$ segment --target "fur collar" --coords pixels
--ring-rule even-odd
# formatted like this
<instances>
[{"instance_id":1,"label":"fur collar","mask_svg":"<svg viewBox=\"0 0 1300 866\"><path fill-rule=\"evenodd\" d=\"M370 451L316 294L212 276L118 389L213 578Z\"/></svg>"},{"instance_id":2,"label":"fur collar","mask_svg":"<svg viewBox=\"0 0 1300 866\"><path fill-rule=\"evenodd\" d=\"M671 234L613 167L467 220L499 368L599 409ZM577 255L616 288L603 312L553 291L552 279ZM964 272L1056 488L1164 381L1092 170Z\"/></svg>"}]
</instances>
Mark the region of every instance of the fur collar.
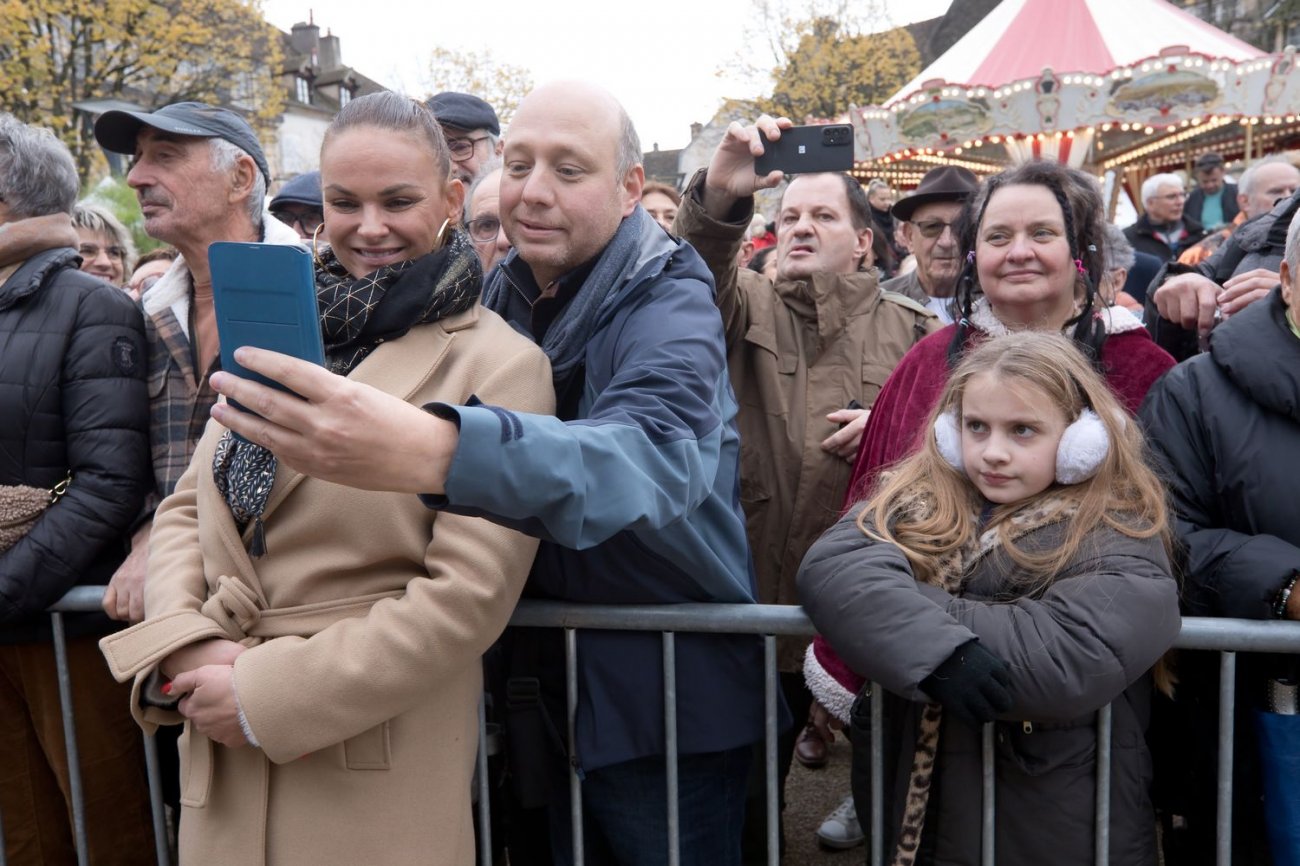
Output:
<instances>
[{"instance_id":1,"label":"fur collar","mask_svg":"<svg viewBox=\"0 0 1300 866\"><path fill-rule=\"evenodd\" d=\"M1099 307L1093 314L1102 320L1107 335L1111 335L1141 329L1145 326L1131 311L1119 306ZM991 337L1005 336L1011 330L996 316L986 296L975 300L970 321L973 326Z\"/></svg>"}]
</instances>

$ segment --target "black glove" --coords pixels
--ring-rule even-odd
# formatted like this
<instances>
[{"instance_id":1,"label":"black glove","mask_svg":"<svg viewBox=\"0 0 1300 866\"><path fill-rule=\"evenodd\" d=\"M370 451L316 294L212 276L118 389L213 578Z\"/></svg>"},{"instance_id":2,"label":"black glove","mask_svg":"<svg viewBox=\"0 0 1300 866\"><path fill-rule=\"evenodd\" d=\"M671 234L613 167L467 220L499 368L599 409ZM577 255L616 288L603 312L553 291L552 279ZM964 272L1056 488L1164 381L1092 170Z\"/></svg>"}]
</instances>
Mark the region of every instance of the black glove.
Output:
<instances>
[{"instance_id":1,"label":"black glove","mask_svg":"<svg viewBox=\"0 0 1300 866\"><path fill-rule=\"evenodd\" d=\"M1006 663L982 647L977 640L971 640L956 649L948 659L920 683L920 688L949 713L969 725L976 727L991 721L1000 713L1010 709L1011 702L1009 669Z\"/></svg>"}]
</instances>

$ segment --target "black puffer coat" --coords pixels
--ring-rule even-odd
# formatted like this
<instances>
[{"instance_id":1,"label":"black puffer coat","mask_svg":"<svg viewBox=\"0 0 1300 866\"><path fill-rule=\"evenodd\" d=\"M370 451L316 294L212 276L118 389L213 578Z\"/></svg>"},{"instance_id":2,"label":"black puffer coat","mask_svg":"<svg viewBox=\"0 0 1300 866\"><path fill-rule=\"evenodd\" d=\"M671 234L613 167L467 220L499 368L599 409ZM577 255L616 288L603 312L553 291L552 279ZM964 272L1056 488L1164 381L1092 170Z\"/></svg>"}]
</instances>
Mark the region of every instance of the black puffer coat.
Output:
<instances>
[{"instance_id":1,"label":"black puffer coat","mask_svg":"<svg viewBox=\"0 0 1300 866\"><path fill-rule=\"evenodd\" d=\"M1199 352L1197 333L1160 317L1154 301L1155 292L1169 277L1184 273L1197 273L1222 286L1230 277L1256 269L1279 270L1285 246L1287 230L1300 204L1300 190L1292 196L1280 202L1268 213L1257 217L1240 226L1211 257L1193 267L1171 262L1156 275L1147 291L1144 320L1154 340L1180 362Z\"/></svg>"},{"instance_id":2,"label":"black puffer coat","mask_svg":"<svg viewBox=\"0 0 1300 866\"><path fill-rule=\"evenodd\" d=\"M1296 494L1300 447L1300 340L1289 330L1280 289L1214 329L1209 351L1177 366L1151 389L1140 412L1154 455L1166 479L1176 515L1175 529L1184 550L1183 610L1186 615L1270 619L1278 592L1300 566L1300 498ZM1179 685L1174 706L1162 708L1156 745L1165 808L1188 819L1192 851L1212 852L1217 741L1218 657L1210 653L1181 653L1178 662ZM1265 862L1247 850L1264 835L1252 710L1262 705L1267 677L1289 673L1285 658L1244 654L1238 660L1234 799L1234 863Z\"/></svg>"},{"instance_id":3,"label":"black puffer coat","mask_svg":"<svg viewBox=\"0 0 1300 866\"><path fill-rule=\"evenodd\" d=\"M0 642L36 640L47 627L43 610L76 584L106 584L125 553L124 532L136 516L152 483L148 449L148 408L142 314L125 294L76 269L79 261L75 250L62 248L35 254L0 286L0 484L51 488L71 473L72 481L65 495L43 514L31 531L0 558ZM72 631L85 631L95 623L93 614L69 625Z\"/></svg>"}]
</instances>

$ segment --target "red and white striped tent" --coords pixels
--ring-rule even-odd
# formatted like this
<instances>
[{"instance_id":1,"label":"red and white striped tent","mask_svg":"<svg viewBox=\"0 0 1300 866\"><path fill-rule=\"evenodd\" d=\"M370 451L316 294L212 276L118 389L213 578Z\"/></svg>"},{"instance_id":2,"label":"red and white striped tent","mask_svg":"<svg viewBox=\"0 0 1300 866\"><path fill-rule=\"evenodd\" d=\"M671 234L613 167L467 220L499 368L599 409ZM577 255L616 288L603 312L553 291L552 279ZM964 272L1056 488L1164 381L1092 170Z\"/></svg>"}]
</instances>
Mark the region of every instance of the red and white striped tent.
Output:
<instances>
[{"instance_id":1,"label":"red and white striped tent","mask_svg":"<svg viewBox=\"0 0 1300 866\"><path fill-rule=\"evenodd\" d=\"M1271 56L1162 0L1005 0L949 50L895 94L884 106L849 111L857 133L858 173L884 175L900 187L911 187L934 163L961 163L983 174L1015 161L1035 157L1056 158L1073 165L1140 173L1189 165L1201 151L1217 150L1231 157L1270 147L1295 134L1300 113L1300 78L1292 51Z\"/></svg>"}]
</instances>

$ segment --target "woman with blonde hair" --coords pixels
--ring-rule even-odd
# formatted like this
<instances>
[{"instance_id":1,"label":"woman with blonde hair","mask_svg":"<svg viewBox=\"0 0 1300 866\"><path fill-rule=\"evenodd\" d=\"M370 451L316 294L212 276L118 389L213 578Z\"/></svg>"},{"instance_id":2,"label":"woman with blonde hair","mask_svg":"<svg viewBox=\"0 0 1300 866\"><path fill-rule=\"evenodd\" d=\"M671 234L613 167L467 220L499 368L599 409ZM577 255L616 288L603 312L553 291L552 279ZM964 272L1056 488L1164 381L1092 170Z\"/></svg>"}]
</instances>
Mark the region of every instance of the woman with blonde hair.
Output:
<instances>
[{"instance_id":1,"label":"woman with blonde hair","mask_svg":"<svg viewBox=\"0 0 1300 866\"><path fill-rule=\"evenodd\" d=\"M1094 863L1097 711L1112 702L1110 861L1128 866L1156 863L1155 816L1150 800L1151 762L1145 741L1152 691L1151 669L1175 640L1180 626L1176 588L1167 557L1169 527L1162 485L1144 462L1142 436L1106 383L1070 341L1059 335L1025 332L987 341L969 352L957 366L931 414L920 450L883 476L865 504L853 509L809 550L799 573L800 600L817 626L847 663L877 684L870 699L883 701L884 849L894 864L978 863L981 841L981 726L995 722L996 819L994 849L1001 864ZM866 736L854 738L854 794L861 815L870 802ZM856 730L870 717L869 701L861 700L852 710Z\"/></svg>"}]
</instances>

